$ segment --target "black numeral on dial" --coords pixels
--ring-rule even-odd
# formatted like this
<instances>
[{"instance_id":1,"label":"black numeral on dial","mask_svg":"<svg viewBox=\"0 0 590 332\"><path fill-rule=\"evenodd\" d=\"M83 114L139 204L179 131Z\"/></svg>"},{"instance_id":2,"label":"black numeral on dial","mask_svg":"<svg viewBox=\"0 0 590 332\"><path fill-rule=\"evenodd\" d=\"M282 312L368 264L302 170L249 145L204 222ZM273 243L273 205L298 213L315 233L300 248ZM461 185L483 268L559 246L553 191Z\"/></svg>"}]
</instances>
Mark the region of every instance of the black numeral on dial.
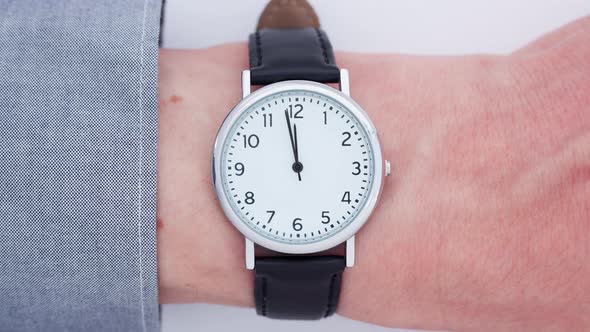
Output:
<instances>
[{"instance_id":1,"label":"black numeral on dial","mask_svg":"<svg viewBox=\"0 0 590 332\"><path fill-rule=\"evenodd\" d=\"M302 109L303 111L303 106L300 104L297 104L293 105L289 105L288 111L289 109L289 117L293 119L302 119L303 117L303 115L301 115Z\"/></svg>"},{"instance_id":2,"label":"black numeral on dial","mask_svg":"<svg viewBox=\"0 0 590 332\"><path fill-rule=\"evenodd\" d=\"M343 141L342 142L342 146L351 146L350 142L349 144L348 142L352 136L350 132L344 132L341 134L345 137Z\"/></svg>"},{"instance_id":3,"label":"black numeral on dial","mask_svg":"<svg viewBox=\"0 0 590 332\"><path fill-rule=\"evenodd\" d=\"M322 221L320 221L324 224L326 224L330 223L331 220L329 214L331 212L327 211L322 211Z\"/></svg>"},{"instance_id":4,"label":"black numeral on dial","mask_svg":"<svg viewBox=\"0 0 590 332\"><path fill-rule=\"evenodd\" d=\"M245 171L245 167L243 163L239 162L237 163L236 163L234 167L236 171L236 176L241 176L243 175Z\"/></svg>"},{"instance_id":5,"label":"black numeral on dial","mask_svg":"<svg viewBox=\"0 0 590 332\"><path fill-rule=\"evenodd\" d=\"M361 166L360 162L356 161L354 163L353 161L354 169L351 175L359 175L361 172Z\"/></svg>"},{"instance_id":6,"label":"black numeral on dial","mask_svg":"<svg viewBox=\"0 0 590 332\"><path fill-rule=\"evenodd\" d=\"M252 134L250 135L244 135L243 138L244 148L251 147L249 148L254 148L258 147L259 143L259 138L256 134Z\"/></svg>"},{"instance_id":7,"label":"black numeral on dial","mask_svg":"<svg viewBox=\"0 0 590 332\"><path fill-rule=\"evenodd\" d=\"M254 197L254 193L250 191L249 191L245 193L245 203L250 205L254 203L255 201Z\"/></svg>"},{"instance_id":8,"label":"black numeral on dial","mask_svg":"<svg viewBox=\"0 0 590 332\"><path fill-rule=\"evenodd\" d=\"M269 114L264 113L263 116L264 127L272 127L273 123L272 118L272 113L267 113Z\"/></svg>"},{"instance_id":9,"label":"black numeral on dial","mask_svg":"<svg viewBox=\"0 0 590 332\"><path fill-rule=\"evenodd\" d=\"M346 193L345 191L341 200L341 202L348 203L349 205L351 201L350 196L350 191L346 191Z\"/></svg>"},{"instance_id":10,"label":"black numeral on dial","mask_svg":"<svg viewBox=\"0 0 590 332\"><path fill-rule=\"evenodd\" d=\"M267 222L268 223L270 223L272 220L276 212L277 211L272 210L266 211L266 212L270 214L269 218Z\"/></svg>"},{"instance_id":11,"label":"black numeral on dial","mask_svg":"<svg viewBox=\"0 0 590 332\"><path fill-rule=\"evenodd\" d=\"M295 218L293 221L292 226L295 231L301 231L303 227L302 223L299 223L303 220L300 218Z\"/></svg>"}]
</instances>

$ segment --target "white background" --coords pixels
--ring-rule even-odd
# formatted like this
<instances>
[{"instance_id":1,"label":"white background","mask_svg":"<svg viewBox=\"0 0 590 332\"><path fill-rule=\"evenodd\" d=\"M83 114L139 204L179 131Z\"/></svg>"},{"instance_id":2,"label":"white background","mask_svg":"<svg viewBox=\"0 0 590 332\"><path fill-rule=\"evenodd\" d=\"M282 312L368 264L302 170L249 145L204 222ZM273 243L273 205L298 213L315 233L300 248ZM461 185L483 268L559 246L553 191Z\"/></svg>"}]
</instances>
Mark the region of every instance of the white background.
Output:
<instances>
[{"instance_id":1,"label":"white background","mask_svg":"<svg viewBox=\"0 0 590 332\"><path fill-rule=\"evenodd\" d=\"M422 54L508 53L543 34L575 19L590 14L590 0L584 0L398 0L381 1L373 0L353 1L337 0L309 0L317 12L323 27L327 32L335 49L364 52L388 52ZM268 1L264 0L167 0L164 30L164 48L201 48L226 42L245 41L248 35L254 28L259 14ZM288 322L263 319L256 316L253 309L245 309L199 304L189 305L163 305L163 332L214 331L224 332L235 331L247 331L314 332L318 331L359 332L383 332L392 330L336 317L318 322Z\"/></svg>"}]
</instances>

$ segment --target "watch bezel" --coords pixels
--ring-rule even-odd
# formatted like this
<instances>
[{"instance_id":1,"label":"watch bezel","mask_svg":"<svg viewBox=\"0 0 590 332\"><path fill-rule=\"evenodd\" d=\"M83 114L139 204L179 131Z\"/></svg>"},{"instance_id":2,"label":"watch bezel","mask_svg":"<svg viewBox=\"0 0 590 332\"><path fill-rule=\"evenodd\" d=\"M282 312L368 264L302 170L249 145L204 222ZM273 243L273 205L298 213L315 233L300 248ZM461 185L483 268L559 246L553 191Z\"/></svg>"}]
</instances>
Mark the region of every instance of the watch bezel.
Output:
<instances>
[{"instance_id":1,"label":"watch bezel","mask_svg":"<svg viewBox=\"0 0 590 332\"><path fill-rule=\"evenodd\" d=\"M218 200L226 216L230 221L246 238L259 245L274 251L290 254L302 254L320 252L337 246L349 239L368 221L378 201L382 187L384 175L383 160L377 131L366 112L351 98L338 90L327 85L311 81L293 80L278 82L265 86L246 96L231 110L224 120L217 134L213 149L212 172L214 189ZM313 242L293 243L282 242L264 236L248 226L232 208L221 183L221 166L223 145L235 121L239 119L240 115L261 100L275 94L288 91L306 91L321 94L333 99L348 109L365 129L374 154L374 179L365 204L354 219L345 227L331 236Z\"/></svg>"}]
</instances>

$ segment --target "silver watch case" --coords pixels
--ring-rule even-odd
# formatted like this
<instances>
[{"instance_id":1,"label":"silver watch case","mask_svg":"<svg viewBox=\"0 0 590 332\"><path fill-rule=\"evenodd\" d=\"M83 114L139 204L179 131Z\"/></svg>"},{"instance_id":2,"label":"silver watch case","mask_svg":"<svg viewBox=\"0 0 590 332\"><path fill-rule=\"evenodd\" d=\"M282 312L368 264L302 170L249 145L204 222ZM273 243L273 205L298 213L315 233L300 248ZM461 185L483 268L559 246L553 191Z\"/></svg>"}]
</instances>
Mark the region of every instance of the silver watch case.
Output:
<instances>
[{"instance_id":1,"label":"silver watch case","mask_svg":"<svg viewBox=\"0 0 590 332\"><path fill-rule=\"evenodd\" d=\"M254 243L274 251L291 254L306 254L320 252L337 246L346 241L346 262L349 267L354 265L354 235L368 220L376 205L381 192L385 170L379 141L376 129L366 112L355 102L349 97L349 84L348 73L347 69L341 69L340 91L327 85L309 81L297 80L274 83L261 88L251 94L250 73L248 69L242 72L242 85L243 99L232 109L223 122L218 132L213 149L212 174L215 193L226 216L239 231L245 236L246 248L246 266L249 270L254 268ZM323 94L335 100L351 111L365 128L374 152L375 178L366 203L363 208L349 225L333 235L324 239L309 243L284 243L265 237L246 225L231 207L229 201L224 192L221 182L221 159L222 148L232 126L242 113L258 101L273 94L293 90L301 90Z\"/></svg>"}]
</instances>

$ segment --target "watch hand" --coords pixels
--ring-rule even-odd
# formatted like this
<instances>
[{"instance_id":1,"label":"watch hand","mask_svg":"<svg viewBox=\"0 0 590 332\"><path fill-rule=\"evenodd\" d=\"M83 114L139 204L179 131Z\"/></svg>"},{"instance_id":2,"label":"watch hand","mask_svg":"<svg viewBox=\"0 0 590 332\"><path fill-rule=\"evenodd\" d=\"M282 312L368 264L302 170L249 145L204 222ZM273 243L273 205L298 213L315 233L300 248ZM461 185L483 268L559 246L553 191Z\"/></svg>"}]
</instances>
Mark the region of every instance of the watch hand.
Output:
<instances>
[{"instance_id":1,"label":"watch hand","mask_svg":"<svg viewBox=\"0 0 590 332\"><path fill-rule=\"evenodd\" d=\"M293 134L291 127L290 119L287 110L285 110L285 116L288 128L289 135L292 149L294 156L295 160L296 158L296 149Z\"/></svg>"},{"instance_id":2,"label":"watch hand","mask_svg":"<svg viewBox=\"0 0 590 332\"><path fill-rule=\"evenodd\" d=\"M293 166L294 171L297 172L299 181L301 181L301 172L303 168L302 164L299 160L299 156L298 151L299 153L298 146L297 133L297 129L296 124L293 125L294 137L295 157L295 163Z\"/></svg>"},{"instance_id":3,"label":"watch hand","mask_svg":"<svg viewBox=\"0 0 590 332\"><path fill-rule=\"evenodd\" d=\"M298 153L296 143L296 135L294 138L293 130L292 130L290 118L287 110L285 110L285 116L288 128L289 135L292 149L295 161L292 166L293 171L294 171L298 174L298 178L300 182L301 180L301 175L300 173L303 168L303 166L298 160Z\"/></svg>"}]
</instances>

